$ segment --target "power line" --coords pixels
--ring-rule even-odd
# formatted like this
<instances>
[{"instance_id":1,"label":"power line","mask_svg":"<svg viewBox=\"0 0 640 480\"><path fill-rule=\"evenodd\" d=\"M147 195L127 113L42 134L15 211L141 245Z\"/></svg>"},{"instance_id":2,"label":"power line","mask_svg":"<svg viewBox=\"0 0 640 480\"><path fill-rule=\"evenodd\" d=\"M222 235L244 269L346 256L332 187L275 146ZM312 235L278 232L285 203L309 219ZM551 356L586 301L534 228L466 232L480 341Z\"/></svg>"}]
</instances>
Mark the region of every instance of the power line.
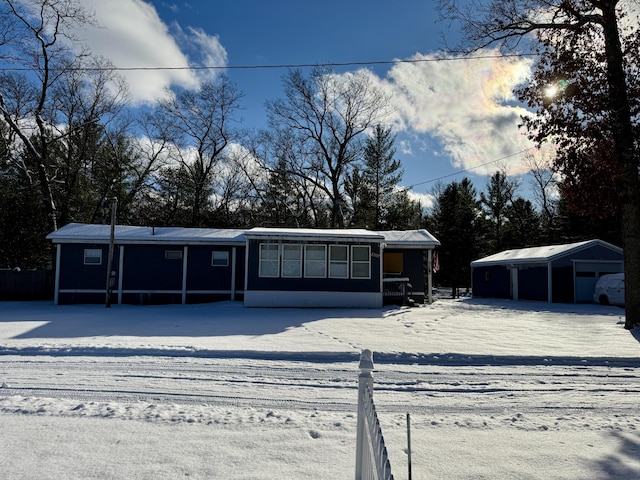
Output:
<instances>
[{"instance_id":1,"label":"power line","mask_svg":"<svg viewBox=\"0 0 640 480\"><path fill-rule=\"evenodd\" d=\"M511 154L502 157L482 164L467 168L445 175L432 179L420 182L404 187L405 191L411 190L417 186L438 181L447 178L472 171L473 170L493 164L510 158L538 148L537 146L533 146Z\"/></svg>"},{"instance_id":2,"label":"power line","mask_svg":"<svg viewBox=\"0 0 640 480\"><path fill-rule=\"evenodd\" d=\"M508 54L469 56L451 57L442 57L415 59L403 59L376 61L335 62L313 63L269 64L255 65L204 66L146 67L75 67L64 69L71 71L192 71L215 70L250 70L325 67L367 66L404 64L472 60L492 59L501 58L518 58L537 55L533 53L522 53L520 54ZM0 71L32 71L34 68L26 67L13 67L1 66Z\"/></svg>"}]
</instances>

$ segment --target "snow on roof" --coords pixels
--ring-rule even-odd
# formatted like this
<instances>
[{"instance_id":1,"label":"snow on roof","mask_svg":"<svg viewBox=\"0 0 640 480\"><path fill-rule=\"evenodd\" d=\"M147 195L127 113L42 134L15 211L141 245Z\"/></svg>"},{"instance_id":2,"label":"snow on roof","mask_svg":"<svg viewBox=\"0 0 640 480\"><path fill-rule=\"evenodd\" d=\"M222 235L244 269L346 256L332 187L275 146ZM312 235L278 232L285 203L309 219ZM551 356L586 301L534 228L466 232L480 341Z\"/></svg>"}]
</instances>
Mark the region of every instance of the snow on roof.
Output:
<instances>
[{"instance_id":1,"label":"snow on roof","mask_svg":"<svg viewBox=\"0 0 640 480\"><path fill-rule=\"evenodd\" d=\"M374 241L383 241L384 237L379 233L363 229L316 229L294 228L269 228L257 227L246 231L247 238L288 238L305 239L330 238L338 238L342 240L348 239Z\"/></svg>"},{"instance_id":2,"label":"snow on roof","mask_svg":"<svg viewBox=\"0 0 640 480\"><path fill-rule=\"evenodd\" d=\"M232 243L244 245L245 241L244 235L245 230L237 229L186 228L182 227L158 227L126 226L116 225L115 230L115 239L120 243L168 243L172 242L201 243L214 243L223 242L227 244ZM76 243L92 240L98 243L108 241L110 237L110 225L98 225L71 223L49 234L46 238L56 243Z\"/></svg>"},{"instance_id":3,"label":"snow on roof","mask_svg":"<svg viewBox=\"0 0 640 480\"><path fill-rule=\"evenodd\" d=\"M413 248L428 248L440 244L427 230L395 231L376 232L362 229L313 229L277 228L227 229L172 227L152 227L115 225L115 240L119 243L165 243L177 242L190 244L203 243L219 243L244 245L246 238L267 238L322 239L333 238L342 240L384 242L390 247ZM103 225L71 223L49 234L46 238L55 243L78 243L90 241L101 243L108 242L110 237L110 225Z\"/></svg>"},{"instance_id":4,"label":"snow on roof","mask_svg":"<svg viewBox=\"0 0 640 480\"><path fill-rule=\"evenodd\" d=\"M440 242L426 230L422 229L418 230L396 231L385 231L377 232L384 236L386 245L389 247L416 248L427 248L440 245Z\"/></svg>"},{"instance_id":5,"label":"snow on roof","mask_svg":"<svg viewBox=\"0 0 640 480\"><path fill-rule=\"evenodd\" d=\"M596 239L568 244L523 248L503 251L471 262L471 266L526 263L534 263L538 262L545 263L553 260L557 258L592 246L599 245L609 248L622 253L622 249L604 241Z\"/></svg>"}]
</instances>

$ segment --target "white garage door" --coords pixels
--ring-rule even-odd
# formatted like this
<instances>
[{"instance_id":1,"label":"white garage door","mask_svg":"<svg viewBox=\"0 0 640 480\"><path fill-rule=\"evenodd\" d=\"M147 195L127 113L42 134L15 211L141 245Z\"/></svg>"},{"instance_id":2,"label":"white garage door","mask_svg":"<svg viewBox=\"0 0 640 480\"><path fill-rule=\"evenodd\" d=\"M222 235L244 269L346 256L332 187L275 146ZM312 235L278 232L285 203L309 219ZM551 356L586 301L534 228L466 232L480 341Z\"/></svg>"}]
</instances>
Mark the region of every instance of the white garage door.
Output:
<instances>
[{"instance_id":1,"label":"white garage door","mask_svg":"<svg viewBox=\"0 0 640 480\"><path fill-rule=\"evenodd\" d=\"M576 303L593 302L593 294L596 282L601 275L612 273L619 273L623 271L623 261L598 261L574 260L574 298Z\"/></svg>"}]
</instances>

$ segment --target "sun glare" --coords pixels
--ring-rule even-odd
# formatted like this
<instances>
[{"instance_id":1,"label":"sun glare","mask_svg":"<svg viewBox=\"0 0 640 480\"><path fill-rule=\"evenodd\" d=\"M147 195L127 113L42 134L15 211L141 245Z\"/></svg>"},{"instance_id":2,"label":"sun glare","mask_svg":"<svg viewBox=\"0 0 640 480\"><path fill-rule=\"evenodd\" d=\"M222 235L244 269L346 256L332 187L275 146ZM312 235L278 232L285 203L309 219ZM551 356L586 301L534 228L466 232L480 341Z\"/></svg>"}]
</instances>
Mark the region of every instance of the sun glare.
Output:
<instances>
[{"instance_id":1,"label":"sun glare","mask_svg":"<svg viewBox=\"0 0 640 480\"><path fill-rule=\"evenodd\" d=\"M559 87L556 85L552 85L550 86L549 86L544 89L544 93L545 97L552 98L556 96L557 95L559 91Z\"/></svg>"}]
</instances>

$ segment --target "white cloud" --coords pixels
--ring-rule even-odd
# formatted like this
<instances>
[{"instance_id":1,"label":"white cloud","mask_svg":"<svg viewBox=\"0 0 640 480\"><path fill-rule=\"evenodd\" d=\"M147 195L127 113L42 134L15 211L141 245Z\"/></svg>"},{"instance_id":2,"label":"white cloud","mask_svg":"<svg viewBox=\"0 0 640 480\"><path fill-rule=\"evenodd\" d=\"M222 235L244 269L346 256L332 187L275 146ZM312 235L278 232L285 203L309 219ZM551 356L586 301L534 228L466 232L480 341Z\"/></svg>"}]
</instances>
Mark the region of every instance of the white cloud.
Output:
<instances>
[{"instance_id":1,"label":"white cloud","mask_svg":"<svg viewBox=\"0 0 640 480\"><path fill-rule=\"evenodd\" d=\"M84 0L85 7L94 12L98 27L85 29L77 34L93 52L110 60L118 68L140 68L170 67L179 69L162 70L124 71L120 72L126 79L129 85L129 93L134 103L152 102L163 95L166 88L173 85L189 88L197 88L197 78L193 71L186 69L189 65L188 59L170 32L166 24L161 20L153 6L141 0Z\"/></svg>"},{"instance_id":2,"label":"white cloud","mask_svg":"<svg viewBox=\"0 0 640 480\"><path fill-rule=\"evenodd\" d=\"M218 36L209 35L201 29L189 27L188 30L189 34L186 38L186 41L193 45L200 56L199 64L203 66L212 67L221 67L226 66L228 62L228 58L226 50L221 44ZM199 76L204 79L211 78L215 78L219 71L218 69L212 69L210 70L203 70L199 71Z\"/></svg>"},{"instance_id":3,"label":"white cloud","mask_svg":"<svg viewBox=\"0 0 640 480\"><path fill-rule=\"evenodd\" d=\"M495 161L533 146L518 128L521 115L529 115L528 111L517 104L512 92L530 74L530 62L517 57L499 58L497 52L483 51L480 58L474 59L440 60L434 55L415 55L412 59L418 62L396 64L389 72L385 79L379 79L379 85L390 95L394 113L391 119L397 129L432 135L440 141L445 151L451 156L453 164L459 168L474 168L485 163ZM479 174L486 174L495 170L495 164L473 170ZM514 166L515 174L523 168Z\"/></svg>"},{"instance_id":4,"label":"white cloud","mask_svg":"<svg viewBox=\"0 0 640 480\"><path fill-rule=\"evenodd\" d=\"M415 201L419 202L423 209L429 209L433 207L434 203L434 195L427 193L419 193L412 191L414 190L409 190L408 193L409 199Z\"/></svg>"}]
</instances>

